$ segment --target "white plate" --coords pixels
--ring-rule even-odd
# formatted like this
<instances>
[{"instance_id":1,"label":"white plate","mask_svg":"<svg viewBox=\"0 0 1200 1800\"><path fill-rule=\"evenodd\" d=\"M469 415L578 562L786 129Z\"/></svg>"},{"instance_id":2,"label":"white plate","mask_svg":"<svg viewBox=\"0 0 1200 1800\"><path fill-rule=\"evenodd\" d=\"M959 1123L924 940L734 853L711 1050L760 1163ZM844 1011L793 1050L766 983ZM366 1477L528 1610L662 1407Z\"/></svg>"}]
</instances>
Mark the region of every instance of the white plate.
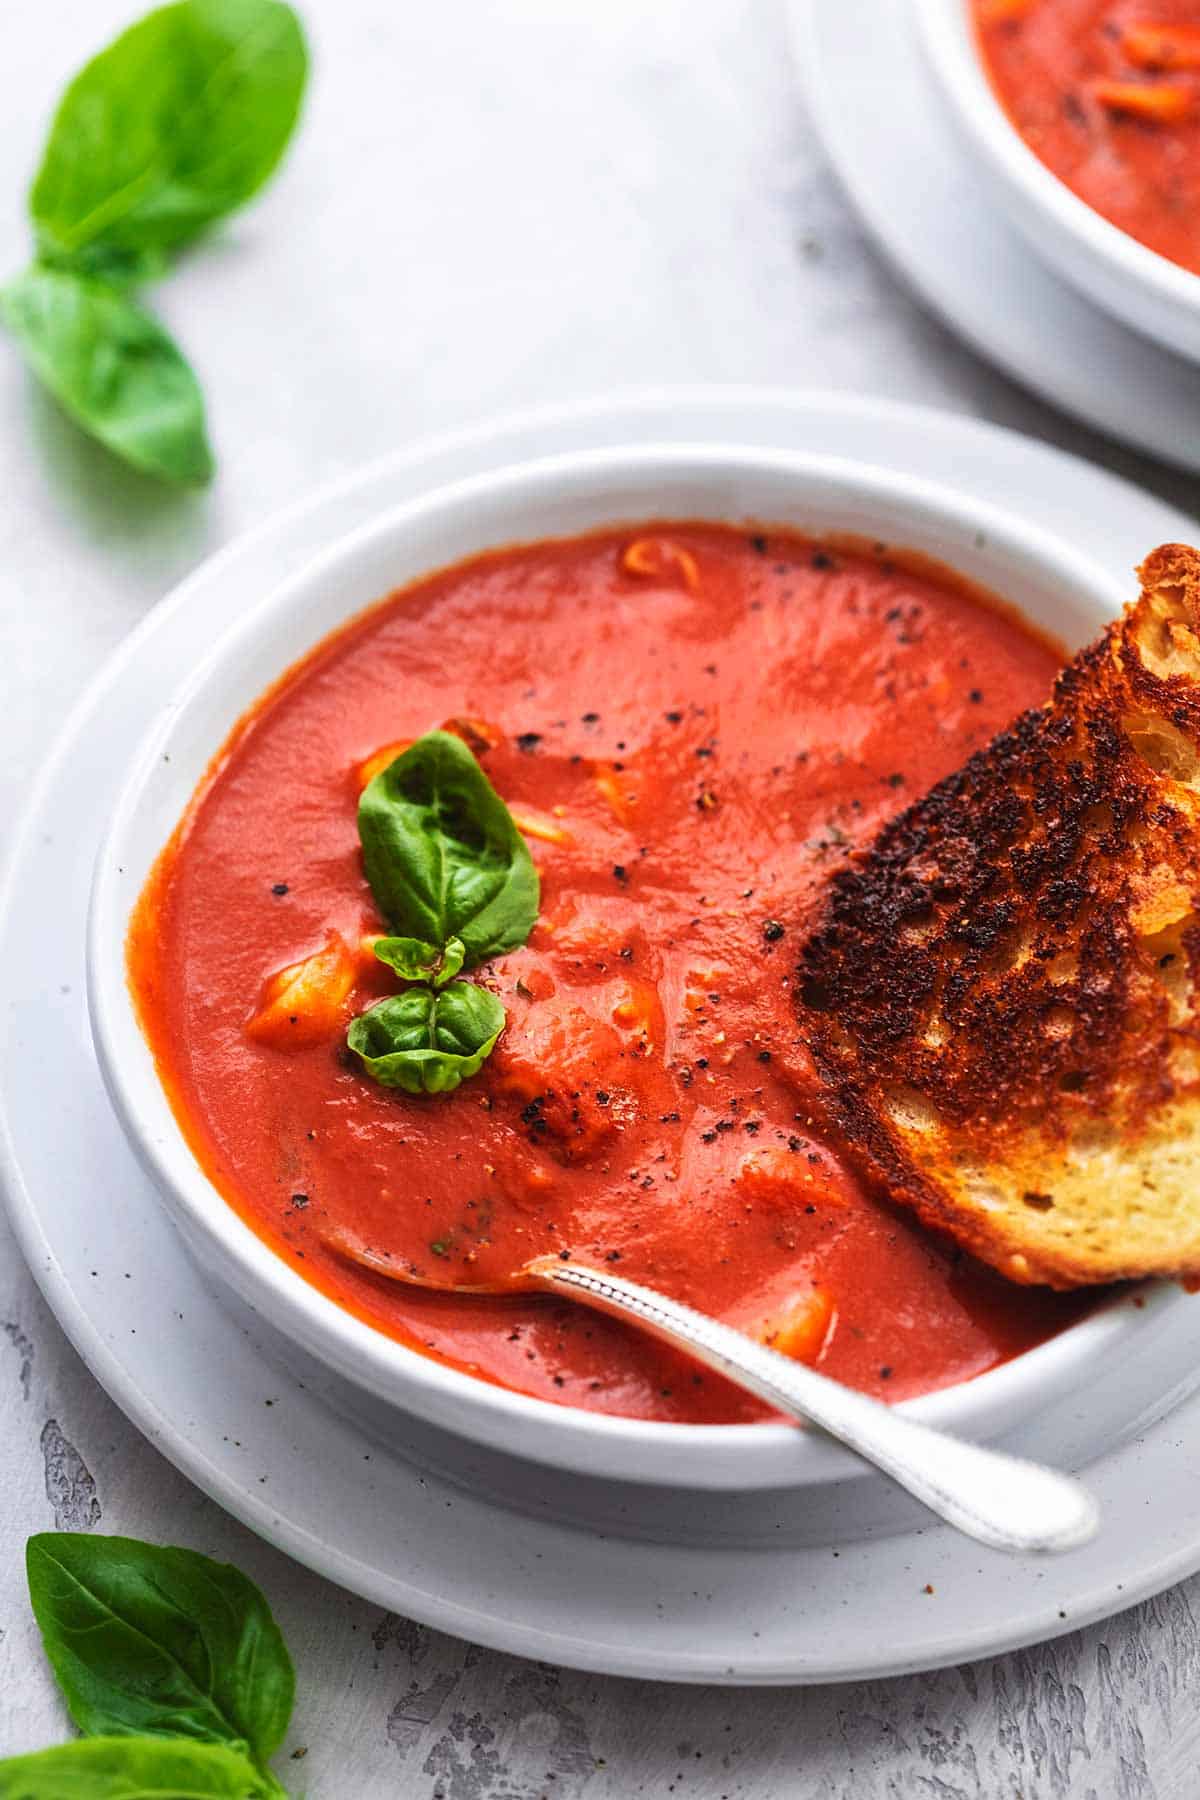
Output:
<instances>
[{"instance_id":1,"label":"white plate","mask_svg":"<svg viewBox=\"0 0 1200 1800\"><path fill-rule=\"evenodd\" d=\"M1155 345L1098 308L1051 272L994 206L952 127L922 58L906 0L791 0L793 39L808 106L829 158L865 224L907 282L967 341L1015 378L1065 410L1116 438L1187 469L1200 471L1200 365Z\"/></svg>"},{"instance_id":2,"label":"white plate","mask_svg":"<svg viewBox=\"0 0 1200 1800\"><path fill-rule=\"evenodd\" d=\"M0 942L0 985L8 1014L0 1048L5 1180L14 1227L48 1301L96 1376L150 1439L214 1498L277 1545L328 1576L390 1608L482 1642L573 1666L682 1680L775 1683L889 1674L981 1656L1078 1626L1156 1591L1200 1566L1200 1515L1193 1503L1200 1401L1188 1400L1088 1470L1106 1522L1097 1543L1058 1562L1013 1561L971 1545L944 1528L874 1537L868 1514L855 1517L837 1547L823 1541L824 1524L781 1514L785 1501L720 1497L662 1513L660 1496L533 1470L390 1417L361 1420L345 1394L320 1399L294 1353L273 1344L259 1321L232 1318L203 1286L109 1113L92 1054L83 999L83 919L95 842L132 749L164 694L247 602L341 532L427 487L521 458L587 446L664 440L780 446L895 464L1025 513L1051 531L1064 519L1087 532L1094 557L1124 571L1155 541L1189 534L1187 519L1109 475L1018 436L945 415L848 399L731 391L640 396L524 418L422 447L378 464L273 521L206 564L141 625L90 691L48 763L14 852ZM1200 1365L1200 1300L1134 1369L1105 1370L1097 1394L1048 1410L1029 1446L1065 1462L1102 1392L1137 1379L1149 1418ZM422 1466L392 1448L400 1431Z\"/></svg>"}]
</instances>

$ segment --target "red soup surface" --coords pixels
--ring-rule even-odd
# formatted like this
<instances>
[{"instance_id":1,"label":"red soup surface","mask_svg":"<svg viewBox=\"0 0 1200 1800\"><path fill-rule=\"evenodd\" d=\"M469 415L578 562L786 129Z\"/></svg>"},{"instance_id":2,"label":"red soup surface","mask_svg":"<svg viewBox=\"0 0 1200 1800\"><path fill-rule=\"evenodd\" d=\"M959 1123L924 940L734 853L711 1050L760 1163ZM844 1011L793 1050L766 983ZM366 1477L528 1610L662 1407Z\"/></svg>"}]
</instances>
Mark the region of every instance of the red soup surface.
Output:
<instances>
[{"instance_id":1,"label":"red soup surface","mask_svg":"<svg viewBox=\"0 0 1200 1800\"><path fill-rule=\"evenodd\" d=\"M1021 136L1052 172L1094 209L1138 241L1185 268L1200 273L1200 0L972 0L982 54L993 86Z\"/></svg>"},{"instance_id":2,"label":"red soup surface","mask_svg":"<svg viewBox=\"0 0 1200 1800\"><path fill-rule=\"evenodd\" d=\"M335 634L276 686L226 744L143 896L130 935L130 966L141 1014L182 1127L216 1186L251 1227L313 1284L380 1330L474 1374L543 1399L648 1419L737 1422L765 1416L765 1408L630 1328L549 1297L426 1293L347 1263L326 1240L338 1232L447 1281L501 1281L532 1256L559 1249L657 1286L867 1390L898 1399L978 1374L1073 1322L1085 1301L1009 1285L865 1191L820 1125L816 1087L792 1010L793 967L803 920L839 859L1048 689L1060 652L1002 607L915 559L716 525L656 525L491 553L420 581ZM542 878L542 914L527 945L476 972L504 1001L509 1023L483 1070L452 1094L417 1098L373 1084L344 1047L347 1020L397 985L369 947L382 926L362 871L355 805L366 773L439 724L465 735L526 835ZM271 1031L272 976L314 953L333 984L334 1017Z\"/></svg>"}]
</instances>

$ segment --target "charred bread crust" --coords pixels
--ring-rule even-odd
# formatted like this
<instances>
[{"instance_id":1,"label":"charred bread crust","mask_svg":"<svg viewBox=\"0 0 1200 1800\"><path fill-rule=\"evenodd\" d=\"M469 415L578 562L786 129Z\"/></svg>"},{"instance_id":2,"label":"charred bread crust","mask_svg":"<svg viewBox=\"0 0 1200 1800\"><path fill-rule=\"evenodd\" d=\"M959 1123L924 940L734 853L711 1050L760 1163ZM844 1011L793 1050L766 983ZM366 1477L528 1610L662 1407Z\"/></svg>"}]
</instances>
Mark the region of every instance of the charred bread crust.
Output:
<instances>
[{"instance_id":1,"label":"charred bread crust","mask_svg":"<svg viewBox=\"0 0 1200 1800\"><path fill-rule=\"evenodd\" d=\"M1015 1279L1070 1286L1154 1273L1195 1274L1200 1268L1200 1157L1191 1156L1190 1129L1200 1129L1200 554L1185 545L1162 545L1141 565L1141 598L1059 674L1048 706L1029 712L893 821L835 874L797 967L798 1013L837 1123L869 1172L901 1202Z\"/></svg>"}]
</instances>

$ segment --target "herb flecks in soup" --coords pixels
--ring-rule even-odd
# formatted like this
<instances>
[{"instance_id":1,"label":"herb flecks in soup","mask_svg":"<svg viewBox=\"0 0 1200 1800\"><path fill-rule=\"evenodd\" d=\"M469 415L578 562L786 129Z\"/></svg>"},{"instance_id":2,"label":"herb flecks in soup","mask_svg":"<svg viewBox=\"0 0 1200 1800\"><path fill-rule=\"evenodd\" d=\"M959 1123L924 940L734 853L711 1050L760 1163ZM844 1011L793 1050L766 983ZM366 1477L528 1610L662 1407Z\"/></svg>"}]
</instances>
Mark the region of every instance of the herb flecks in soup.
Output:
<instances>
[{"instance_id":1,"label":"herb flecks in soup","mask_svg":"<svg viewBox=\"0 0 1200 1800\"><path fill-rule=\"evenodd\" d=\"M1200 273L1200 4L1195 0L972 0L983 57L993 86L1020 135L1050 170L1096 211L1144 245L1189 270Z\"/></svg>"},{"instance_id":2,"label":"herb flecks in soup","mask_svg":"<svg viewBox=\"0 0 1200 1800\"><path fill-rule=\"evenodd\" d=\"M475 1374L551 1400L649 1418L731 1421L763 1416L761 1406L633 1329L552 1299L421 1292L382 1279L337 1253L338 1240L441 1282L502 1282L531 1257L556 1249L662 1288L864 1388L898 1398L977 1374L1077 1318L1083 1301L1009 1287L864 1190L823 1130L791 992L798 936L829 871L854 847L1050 687L1057 651L945 573L887 555L717 526L669 525L522 547L479 558L416 583L326 641L267 696L222 752L144 896L131 933L131 969L142 1015L180 1122L215 1184L253 1228L310 1281L376 1327ZM364 861L357 820L361 792L438 727L461 745L521 833L541 894L499 925L490 875L459 912L418 914ZM437 1046L472 1060L501 1011L504 1024L476 1070L448 1091L412 1093L371 1078L367 1059ZM388 1035L348 1048L346 1033L399 1000L414 1013ZM464 982L490 1015L464 1026L436 1002Z\"/></svg>"}]
</instances>

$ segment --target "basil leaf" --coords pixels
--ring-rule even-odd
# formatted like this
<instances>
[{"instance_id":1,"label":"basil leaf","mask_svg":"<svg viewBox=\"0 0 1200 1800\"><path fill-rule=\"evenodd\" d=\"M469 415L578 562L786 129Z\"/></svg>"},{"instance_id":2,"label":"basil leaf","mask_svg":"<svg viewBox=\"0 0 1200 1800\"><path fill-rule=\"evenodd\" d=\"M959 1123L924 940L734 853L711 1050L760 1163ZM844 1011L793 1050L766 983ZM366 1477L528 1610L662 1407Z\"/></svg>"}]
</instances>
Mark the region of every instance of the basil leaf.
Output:
<instances>
[{"instance_id":1,"label":"basil leaf","mask_svg":"<svg viewBox=\"0 0 1200 1800\"><path fill-rule=\"evenodd\" d=\"M269 1787L245 1756L224 1746L158 1738L102 1738L79 1739L38 1752L0 1760L0 1800L210 1800L258 1800L267 1794L284 1792L274 1781Z\"/></svg>"},{"instance_id":2,"label":"basil leaf","mask_svg":"<svg viewBox=\"0 0 1200 1800\"><path fill-rule=\"evenodd\" d=\"M359 1014L349 1027L348 1042L370 1075L383 1085L401 1088L412 1094L434 1094L452 1091L477 1072L493 1048L506 1019L504 1007L493 993L472 983L458 981L436 991L426 987L412 988Z\"/></svg>"},{"instance_id":3,"label":"basil leaf","mask_svg":"<svg viewBox=\"0 0 1200 1800\"><path fill-rule=\"evenodd\" d=\"M86 1734L162 1734L246 1748L263 1763L281 1743L293 1705L294 1673L284 1642L261 1591L236 1569L187 1549L149 1545L129 1538L45 1532L28 1539L27 1572L32 1605L49 1658L75 1724Z\"/></svg>"},{"instance_id":4,"label":"basil leaf","mask_svg":"<svg viewBox=\"0 0 1200 1800\"><path fill-rule=\"evenodd\" d=\"M465 957L465 947L459 938L451 936L443 950L409 937L386 937L378 940L374 947L374 955L391 968L403 979L413 981L432 981L434 986L441 986L452 980L462 968Z\"/></svg>"},{"instance_id":5,"label":"basil leaf","mask_svg":"<svg viewBox=\"0 0 1200 1800\"><path fill-rule=\"evenodd\" d=\"M454 935L463 941L467 968L525 943L537 917L540 885L530 854L508 811L462 740L437 730L418 740L368 783L359 803L358 822L367 876L378 905L395 932L442 946Z\"/></svg>"},{"instance_id":6,"label":"basil leaf","mask_svg":"<svg viewBox=\"0 0 1200 1800\"><path fill-rule=\"evenodd\" d=\"M51 252L41 252L35 266L62 270L69 273L96 276L111 286L124 290L158 279L168 272L169 260L165 252L154 249L139 251L126 251L108 248L102 244L90 244L71 257L60 257Z\"/></svg>"},{"instance_id":7,"label":"basil leaf","mask_svg":"<svg viewBox=\"0 0 1200 1800\"><path fill-rule=\"evenodd\" d=\"M94 243L127 255L174 248L250 198L274 172L296 123L307 74L307 52L296 14L280 0L179 0L145 15L87 64L69 85L58 108L29 200L40 251L47 258L75 260Z\"/></svg>"},{"instance_id":8,"label":"basil leaf","mask_svg":"<svg viewBox=\"0 0 1200 1800\"><path fill-rule=\"evenodd\" d=\"M35 265L0 290L0 313L36 374L81 426L129 463L157 477L187 486L209 481L214 465L206 435L202 394L189 365L161 327L129 297L102 280Z\"/></svg>"}]
</instances>

